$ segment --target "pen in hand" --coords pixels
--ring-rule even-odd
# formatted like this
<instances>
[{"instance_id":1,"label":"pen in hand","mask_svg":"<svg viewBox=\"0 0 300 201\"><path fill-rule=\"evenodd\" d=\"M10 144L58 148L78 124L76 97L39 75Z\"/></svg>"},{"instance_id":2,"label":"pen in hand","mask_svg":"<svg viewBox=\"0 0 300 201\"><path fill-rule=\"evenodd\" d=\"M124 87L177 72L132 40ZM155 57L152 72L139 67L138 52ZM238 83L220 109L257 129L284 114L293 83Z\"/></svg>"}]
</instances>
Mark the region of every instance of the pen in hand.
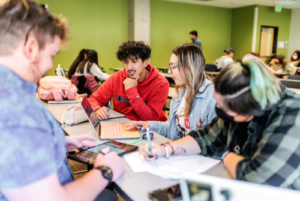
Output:
<instances>
[{"instance_id":1,"label":"pen in hand","mask_svg":"<svg viewBox=\"0 0 300 201\"><path fill-rule=\"evenodd\" d=\"M110 106L110 100L108 103L107 112L109 112Z\"/></svg>"},{"instance_id":2,"label":"pen in hand","mask_svg":"<svg viewBox=\"0 0 300 201\"><path fill-rule=\"evenodd\" d=\"M152 149L151 139L150 134L149 127L147 127L146 130L147 139L148 141L149 151L153 150ZM147 157L150 158L152 159L150 160L153 160L153 156L151 154Z\"/></svg>"}]
</instances>

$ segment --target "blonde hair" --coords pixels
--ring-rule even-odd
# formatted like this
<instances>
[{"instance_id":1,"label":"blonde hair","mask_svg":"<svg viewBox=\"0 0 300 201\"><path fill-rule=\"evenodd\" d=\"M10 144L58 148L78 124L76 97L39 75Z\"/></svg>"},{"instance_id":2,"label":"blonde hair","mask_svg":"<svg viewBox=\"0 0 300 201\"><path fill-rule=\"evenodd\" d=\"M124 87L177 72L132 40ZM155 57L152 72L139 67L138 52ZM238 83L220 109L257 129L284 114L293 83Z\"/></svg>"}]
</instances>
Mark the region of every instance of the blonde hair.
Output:
<instances>
[{"instance_id":1,"label":"blonde hair","mask_svg":"<svg viewBox=\"0 0 300 201\"><path fill-rule=\"evenodd\" d=\"M20 43L20 42L24 40L28 31L30 36L34 36L39 44L39 48L42 49L44 48L46 43L53 40L56 35L60 37L62 44L65 45L69 40L69 26L67 20L61 16L50 14L39 4L34 1L30 0L10 0L0 4L0 47L0 55L7 55L11 54ZM40 20L44 19L44 21Z\"/></svg>"},{"instance_id":2,"label":"blonde hair","mask_svg":"<svg viewBox=\"0 0 300 201\"><path fill-rule=\"evenodd\" d=\"M206 78L210 79L205 73L204 68L205 70L205 59L201 50L197 45L189 43L184 44L176 47L172 51L178 58L178 67L181 75L185 74L185 78L187 82L187 89L185 99L186 104L182 115L186 116L190 115L192 108L193 103L197 94L201 94L205 92L205 91L208 86L201 92L198 91L200 87L205 84ZM184 92L184 86L176 86L176 93L180 89ZM179 93L178 96L174 98L179 99Z\"/></svg>"}]
</instances>

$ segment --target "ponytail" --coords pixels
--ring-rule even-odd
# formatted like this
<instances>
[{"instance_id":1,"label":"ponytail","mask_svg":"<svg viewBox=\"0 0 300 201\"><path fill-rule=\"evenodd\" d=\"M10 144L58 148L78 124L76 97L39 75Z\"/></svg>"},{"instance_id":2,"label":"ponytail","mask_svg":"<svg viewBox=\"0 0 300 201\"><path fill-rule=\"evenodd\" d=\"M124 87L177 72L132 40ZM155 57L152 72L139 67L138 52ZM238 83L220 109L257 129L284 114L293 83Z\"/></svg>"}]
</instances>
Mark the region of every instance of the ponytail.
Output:
<instances>
[{"instance_id":1,"label":"ponytail","mask_svg":"<svg viewBox=\"0 0 300 201\"><path fill-rule=\"evenodd\" d=\"M263 115L265 111L272 109L278 102L281 98L281 91L280 82L266 65L258 58L248 53L242 60L242 62L236 62L223 69L214 80L215 87L215 91L223 96L226 105L230 110L242 115L250 115L259 116Z\"/></svg>"},{"instance_id":2,"label":"ponytail","mask_svg":"<svg viewBox=\"0 0 300 201\"><path fill-rule=\"evenodd\" d=\"M250 87L251 93L254 99L258 102L262 109L266 109L267 106L270 105L276 104L280 99L280 85L277 79L272 76L272 73L267 69L269 69L266 65L262 65L259 59L253 59L253 56L249 55L247 55L242 59L242 64L248 66L249 69L251 73L250 74Z\"/></svg>"}]
</instances>

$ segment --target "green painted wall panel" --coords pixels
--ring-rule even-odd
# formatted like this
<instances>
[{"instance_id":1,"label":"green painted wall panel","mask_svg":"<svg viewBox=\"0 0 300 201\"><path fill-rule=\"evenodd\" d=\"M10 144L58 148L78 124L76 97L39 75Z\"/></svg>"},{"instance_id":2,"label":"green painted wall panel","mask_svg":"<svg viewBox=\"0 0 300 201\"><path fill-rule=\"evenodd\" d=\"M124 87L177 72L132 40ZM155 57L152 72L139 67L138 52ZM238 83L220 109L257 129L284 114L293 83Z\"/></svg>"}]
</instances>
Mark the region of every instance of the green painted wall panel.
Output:
<instances>
[{"instance_id":1,"label":"green painted wall panel","mask_svg":"<svg viewBox=\"0 0 300 201\"><path fill-rule=\"evenodd\" d=\"M284 9L284 7L280 13L275 12L273 7L262 6L258 6L259 9L258 14L257 32L256 51L259 52L261 26L272 26L279 27L278 32L278 41L289 41L290 30L291 18L292 10L290 9ZM286 58L288 53L288 49L278 48L277 49L277 54L283 54Z\"/></svg>"},{"instance_id":2,"label":"green painted wall panel","mask_svg":"<svg viewBox=\"0 0 300 201\"><path fill-rule=\"evenodd\" d=\"M95 49L98 53L99 66L103 66L106 72L113 73L108 68L124 66L121 62L117 60L115 53L121 43L128 40L128 0L88 0L90 1L82 0L65 0L61 1L53 0L38 0L38 2L48 4L51 12L57 14L62 14L67 18L71 25L71 40L66 50L61 50L59 54L54 59L54 68L46 73L49 75L53 75L58 64L61 64L62 69L68 69L77 56L80 50L84 48Z\"/></svg>"},{"instance_id":3,"label":"green painted wall panel","mask_svg":"<svg viewBox=\"0 0 300 201\"><path fill-rule=\"evenodd\" d=\"M166 66L168 65L172 49L184 43L190 43L189 32L193 30L198 30L198 37L202 43L204 55L206 59L206 63L212 63L214 60L223 55L223 50L230 47L231 29L231 21L232 9L214 7L182 3L162 1L163 0L152 0L151 3L151 42L150 40L152 51L151 64L155 66Z\"/></svg>"},{"instance_id":4,"label":"green painted wall panel","mask_svg":"<svg viewBox=\"0 0 300 201\"><path fill-rule=\"evenodd\" d=\"M246 7L233 9L232 16L231 38L231 45L232 47L235 51L234 59L242 59L243 56L251 51L253 33L254 11L255 6L250 6Z\"/></svg>"}]
</instances>

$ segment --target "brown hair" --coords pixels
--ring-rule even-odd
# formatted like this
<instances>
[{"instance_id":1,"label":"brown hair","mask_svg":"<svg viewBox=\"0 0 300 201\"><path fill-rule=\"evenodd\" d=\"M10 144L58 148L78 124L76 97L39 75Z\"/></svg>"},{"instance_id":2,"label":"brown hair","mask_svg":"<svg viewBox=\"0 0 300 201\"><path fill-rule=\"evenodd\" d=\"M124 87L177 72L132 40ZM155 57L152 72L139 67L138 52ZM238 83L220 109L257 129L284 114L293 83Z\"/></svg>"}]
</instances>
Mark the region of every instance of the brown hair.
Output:
<instances>
[{"instance_id":1,"label":"brown hair","mask_svg":"<svg viewBox=\"0 0 300 201\"><path fill-rule=\"evenodd\" d=\"M42 49L45 47L46 42L52 41L56 35L59 36L62 41L62 44L66 44L69 39L69 26L67 20L61 16L54 15L48 13L43 6L31 0L9 0L0 6L0 49L0 55L8 55L12 53L15 48L19 45L21 41L25 40L27 34L29 31L29 36L34 36L39 44L39 48Z\"/></svg>"},{"instance_id":2,"label":"brown hair","mask_svg":"<svg viewBox=\"0 0 300 201\"><path fill-rule=\"evenodd\" d=\"M205 92L205 91L208 86L201 92L198 91L200 87L205 84L206 78L210 79L205 73L204 69L205 67L205 59L203 55L202 51L197 45L190 43L185 43L185 44L178 46L171 51L179 58L177 63L181 76L183 70L186 77L187 83L187 90L185 98L186 103L183 112L183 116L187 116L190 114L194 100L197 94L201 94ZM176 92L178 92L179 87L184 92L184 86L176 86ZM174 98L179 98L179 94L178 96Z\"/></svg>"}]
</instances>

